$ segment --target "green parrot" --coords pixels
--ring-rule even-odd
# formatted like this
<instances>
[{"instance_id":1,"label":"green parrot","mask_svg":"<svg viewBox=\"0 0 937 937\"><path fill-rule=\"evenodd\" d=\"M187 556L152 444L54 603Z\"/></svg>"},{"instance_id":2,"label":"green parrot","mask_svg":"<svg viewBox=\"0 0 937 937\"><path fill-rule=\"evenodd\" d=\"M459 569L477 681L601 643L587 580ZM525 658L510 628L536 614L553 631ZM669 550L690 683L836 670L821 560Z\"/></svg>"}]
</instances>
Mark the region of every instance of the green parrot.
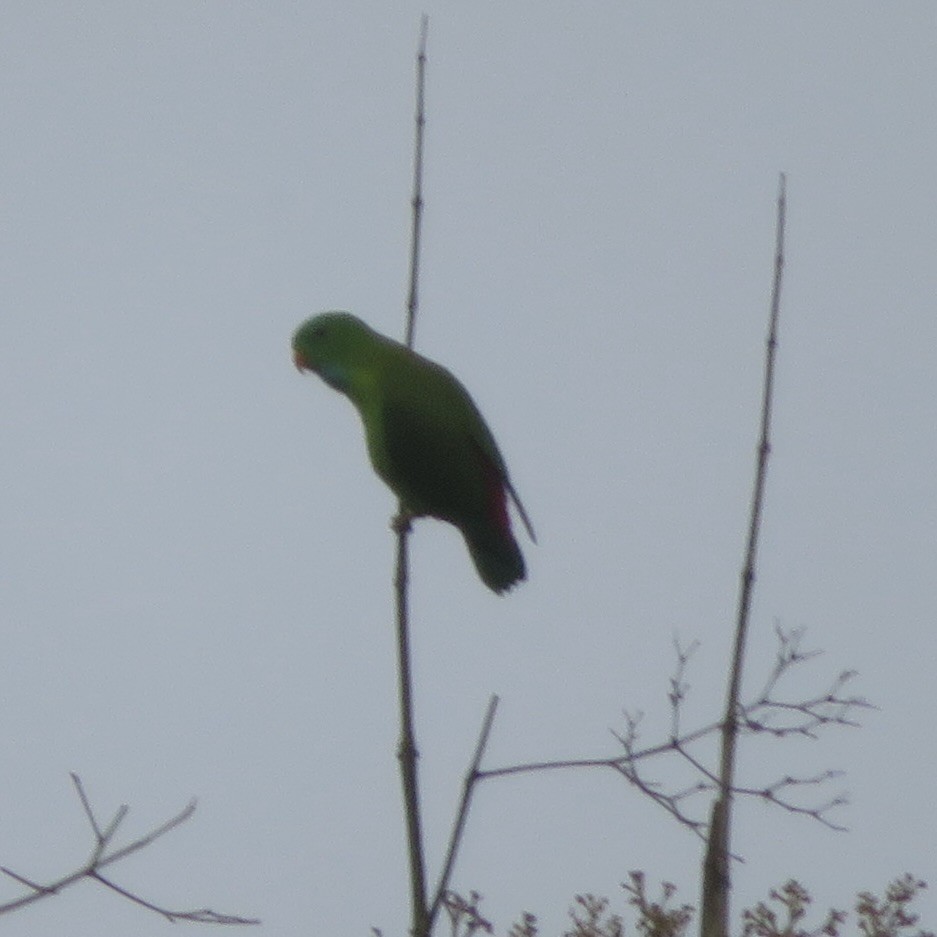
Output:
<instances>
[{"instance_id":1,"label":"green parrot","mask_svg":"<svg viewBox=\"0 0 937 937\"><path fill-rule=\"evenodd\" d=\"M374 330L358 318L346 312L325 312L306 320L295 332L292 341L293 359L298 369L312 371L351 400L362 418L371 466L400 499L405 517L431 516L452 523L462 534L482 581L499 595L526 578L524 558L512 533L507 504L510 496L532 540L536 540L527 514L509 479L507 468L490 430L466 389L448 370Z\"/></svg>"}]
</instances>

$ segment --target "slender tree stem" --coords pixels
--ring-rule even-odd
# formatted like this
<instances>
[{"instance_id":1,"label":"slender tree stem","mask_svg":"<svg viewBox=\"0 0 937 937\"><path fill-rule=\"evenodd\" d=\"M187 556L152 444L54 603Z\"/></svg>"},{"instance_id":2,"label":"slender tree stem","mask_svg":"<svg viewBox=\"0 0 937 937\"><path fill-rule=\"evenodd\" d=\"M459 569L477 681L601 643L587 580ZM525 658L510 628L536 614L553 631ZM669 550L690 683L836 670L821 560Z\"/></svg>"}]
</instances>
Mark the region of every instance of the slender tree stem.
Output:
<instances>
[{"instance_id":1,"label":"slender tree stem","mask_svg":"<svg viewBox=\"0 0 937 937\"><path fill-rule=\"evenodd\" d=\"M414 347L416 316L418 304L419 270L423 201L422 190L425 113L425 88L426 48L428 25L428 17L424 14L421 20L420 44L417 57L415 135L415 146L413 172L412 218L409 287L409 293L407 305L407 320L405 341L408 347Z\"/></svg>"},{"instance_id":2,"label":"slender tree stem","mask_svg":"<svg viewBox=\"0 0 937 937\"><path fill-rule=\"evenodd\" d=\"M475 787L481 777L480 768L495 716L499 700L498 695L492 695L482 724L472 761L465 775L463 786L463 793L452 832L442 872L434 896L429 915L429 925L431 929L447 890L451 875L462 839Z\"/></svg>"},{"instance_id":3,"label":"slender tree stem","mask_svg":"<svg viewBox=\"0 0 937 937\"><path fill-rule=\"evenodd\" d=\"M414 731L411 656L409 637L407 530L401 528L398 533L397 568L395 582L397 622L397 638L401 731L398 753L400 765L408 844L411 905L411 933L416 937L427 937L429 930L426 890L426 879L420 808L418 769L418 752Z\"/></svg>"},{"instance_id":4,"label":"slender tree stem","mask_svg":"<svg viewBox=\"0 0 937 937\"><path fill-rule=\"evenodd\" d=\"M397 556L395 582L400 721L401 731L397 757L400 763L409 857L411 912L411 934L415 937L428 937L431 926L427 898L425 864L420 807L418 772L418 753L414 725L413 688L409 629L408 590L408 536L410 528L405 506L401 502L395 526L397 533ZM413 346L418 297L419 253L422 216L422 181L424 110L425 55L428 20L426 16L422 18L417 63L417 93L410 263L410 282L407 308L406 345Z\"/></svg>"},{"instance_id":5,"label":"slender tree stem","mask_svg":"<svg viewBox=\"0 0 937 937\"><path fill-rule=\"evenodd\" d=\"M780 177L777 211L775 264L766 349L760 434L757 452L757 464L744 564L741 575L734 645L722 732L722 747L719 780L719 795L713 806L706 855L704 860L701 923L701 937L727 937L729 915L731 811L735 769L741 684L752 597L756 573L757 552L770 448L770 432L784 253L784 236L786 209L786 176L782 173Z\"/></svg>"}]
</instances>

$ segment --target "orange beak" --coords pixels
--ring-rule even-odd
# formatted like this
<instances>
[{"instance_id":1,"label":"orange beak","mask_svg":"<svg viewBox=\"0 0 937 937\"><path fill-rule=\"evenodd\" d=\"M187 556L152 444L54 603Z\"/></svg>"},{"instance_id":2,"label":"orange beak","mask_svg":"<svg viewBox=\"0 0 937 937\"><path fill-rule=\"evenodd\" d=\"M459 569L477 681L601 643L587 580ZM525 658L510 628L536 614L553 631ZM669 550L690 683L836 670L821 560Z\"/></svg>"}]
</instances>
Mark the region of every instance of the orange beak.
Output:
<instances>
[{"instance_id":1,"label":"orange beak","mask_svg":"<svg viewBox=\"0 0 937 937\"><path fill-rule=\"evenodd\" d=\"M311 370L300 352L296 350L294 350L292 355L294 364L298 371Z\"/></svg>"}]
</instances>

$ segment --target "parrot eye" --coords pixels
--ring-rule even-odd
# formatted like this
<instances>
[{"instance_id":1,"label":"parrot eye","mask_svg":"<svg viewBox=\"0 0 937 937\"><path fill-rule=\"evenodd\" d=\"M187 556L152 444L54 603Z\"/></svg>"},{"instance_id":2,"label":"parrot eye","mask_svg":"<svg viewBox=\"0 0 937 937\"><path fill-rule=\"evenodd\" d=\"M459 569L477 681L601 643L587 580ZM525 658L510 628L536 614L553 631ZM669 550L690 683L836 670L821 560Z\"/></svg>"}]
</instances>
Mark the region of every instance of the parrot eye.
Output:
<instances>
[{"instance_id":1,"label":"parrot eye","mask_svg":"<svg viewBox=\"0 0 937 937\"><path fill-rule=\"evenodd\" d=\"M325 336L327 331L324 325L317 325L312 329L312 333L313 337L317 338L321 338Z\"/></svg>"}]
</instances>

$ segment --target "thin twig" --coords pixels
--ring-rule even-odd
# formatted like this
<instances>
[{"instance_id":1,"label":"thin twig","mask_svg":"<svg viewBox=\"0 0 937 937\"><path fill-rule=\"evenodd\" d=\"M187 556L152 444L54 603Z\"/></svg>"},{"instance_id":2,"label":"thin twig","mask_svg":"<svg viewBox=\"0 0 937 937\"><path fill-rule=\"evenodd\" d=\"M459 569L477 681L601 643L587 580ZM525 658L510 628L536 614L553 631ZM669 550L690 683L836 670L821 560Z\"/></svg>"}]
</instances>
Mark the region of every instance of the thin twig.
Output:
<instances>
[{"instance_id":1,"label":"thin twig","mask_svg":"<svg viewBox=\"0 0 937 937\"><path fill-rule=\"evenodd\" d=\"M97 867L104 867L148 846L189 819L194 814L197 804L196 800L192 799L184 809L161 825L133 842L109 855L102 858Z\"/></svg>"},{"instance_id":2,"label":"thin twig","mask_svg":"<svg viewBox=\"0 0 937 937\"><path fill-rule=\"evenodd\" d=\"M680 734L680 722L681 706L689 689L685 679L686 667L691 657L699 646L699 641L693 641L685 650L681 645L676 635L673 641L675 651L677 655L677 668L670 682L670 690L667 695L671 706L671 738L676 739Z\"/></svg>"},{"instance_id":3,"label":"thin twig","mask_svg":"<svg viewBox=\"0 0 937 937\"><path fill-rule=\"evenodd\" d=\"M104 835L99 828L83 786L79 777L75 772L70 772L70 776L76 790L86 816L93 831L98 844L103 843Z\"/></svg>"},{"instance_id":4,"label":"thin twig","mask_svg":"<svg viewBox=\"0 0 937 937\"><path fill-rule=\"evenodd\" d=\"M492 695L481 728L473 757L464 777L462 797L448 845L447 853L429 914L429 926L431 930L441 904L446 894L459 847L461 843L475 787L479 779L479 768L486 749L498 705L499 699L497 695Z\"/></svg>"},{"instance_id":5,"label":"thin twig","mask_svg":"<svg viewBox=\"0 0 937 937\"><path fill-rule=\"evenodd\" d=\"M195 923L207 923L227 925L261 924L258 919L248 919L216 912L209 909L199 909L184 911L178 911L170 910L154 904L123 888L96 872L90 872L89 876L128 900L146 909L154 912L166 918L169 922L184 921Z\"/></svg>"}]
</instances>

